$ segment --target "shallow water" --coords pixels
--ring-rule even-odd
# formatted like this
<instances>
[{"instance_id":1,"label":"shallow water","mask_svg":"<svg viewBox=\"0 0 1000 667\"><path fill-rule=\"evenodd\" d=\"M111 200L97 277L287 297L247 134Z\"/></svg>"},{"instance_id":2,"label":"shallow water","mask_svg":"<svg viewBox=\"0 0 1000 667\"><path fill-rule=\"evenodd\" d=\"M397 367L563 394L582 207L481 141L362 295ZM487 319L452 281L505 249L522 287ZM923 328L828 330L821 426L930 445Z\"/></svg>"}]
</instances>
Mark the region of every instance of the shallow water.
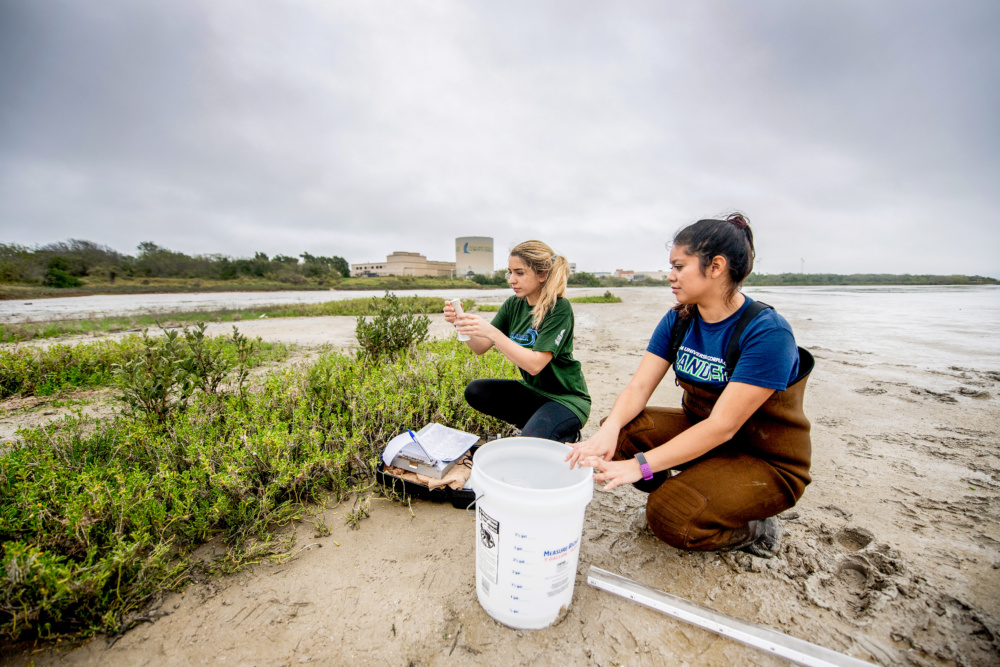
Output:
<instances>
[{"instance_id":1,"label":"shallow water","mask_svg":"<svg viewBox=\"0 0 1000 667\"><path fill-rule=\"evenodd\" d=\"M952 366L1000 372L1000 286L891 286L883 287L766 287L746 288L747 295L773 305L790 321L800 346L856 352L866 361L913 365L922 368L945 368ZM312 303L383 295L383 291L299 291L293 292L252 292L94 296L27 301L0 301L0 323L164 311L189 311L290 303ZM481 302L500 303L511 294L509 290L468 290L409 290L395 292L400 296L424 296L473 298ZM628 302L632 290L663 296L664 310L674 302L668 290L654 287L615 289ZM595 293L594 289L571 288L570 293Z\"/></svg>"},{"instance_id":2,"label":"shallow water","mask_svg":"<svg viewBox=\"0 0 1000 667\"><path fill-rule=\"evenodd\" d=\"M951 366L981 370L1000 370L1000 286L894 286L890 287L799 287L747 288L746 294L772 305L791 323L799 345L875 355L864 360L913 365L922 368L947 368Z\"/></svg>"},{"instance_id":3,"label":"shallow water","mask_svg":"<svg viewBox=\"0 0 1000 667\"><path fill-rule=\"evenodd\" d=\"M138 314L150 312L184 312L206 310L246 308L256 306L301 303L319 303L385 295L383 290L335 291L225 292L107 295L29 300L0 301L0 322L18 322ZM511 293L506 289L490 290L467 289L463 290L392 290L398 296L434 296L444 298L475 298L481 301L500 301Z\"/></svg>"}]
</instances>

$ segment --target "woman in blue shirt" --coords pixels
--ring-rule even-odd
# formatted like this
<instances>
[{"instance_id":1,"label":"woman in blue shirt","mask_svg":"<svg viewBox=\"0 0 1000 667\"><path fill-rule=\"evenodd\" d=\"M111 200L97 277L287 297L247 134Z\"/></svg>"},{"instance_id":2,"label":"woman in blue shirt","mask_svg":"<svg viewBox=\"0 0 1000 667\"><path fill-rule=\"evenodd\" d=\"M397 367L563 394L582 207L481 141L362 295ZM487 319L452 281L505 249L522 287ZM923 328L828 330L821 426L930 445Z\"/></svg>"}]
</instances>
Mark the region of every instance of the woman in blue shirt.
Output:
<instances>
[{"instance_id":1,"label":"woman in blue shirt","mask_svg":"<svg viewBox=\"0 0 1000 667\"><path fill-rule=\"evenodd\" d=\"M753 234L744 216L735 213L724 220L699 220L674 236L670 257L672 267L668 278L678 305L666 314L654 332L640 366L596 434L575 446L566 459L573 465L593 466L596 480L605 483L605 491L628 482L649 493L645 515L651 530L662 540L678 548L693 550L743 550L768 559L777 553L781 531L775 515L794 505L810 481L810 425L802 410L802 397L813 362L809 353L797 347L789 324L773 309L742 294L739 289L754 264ZM647 407L647 402L672 365L684 395L681 409Z\"/></svg>"}]
</instances>

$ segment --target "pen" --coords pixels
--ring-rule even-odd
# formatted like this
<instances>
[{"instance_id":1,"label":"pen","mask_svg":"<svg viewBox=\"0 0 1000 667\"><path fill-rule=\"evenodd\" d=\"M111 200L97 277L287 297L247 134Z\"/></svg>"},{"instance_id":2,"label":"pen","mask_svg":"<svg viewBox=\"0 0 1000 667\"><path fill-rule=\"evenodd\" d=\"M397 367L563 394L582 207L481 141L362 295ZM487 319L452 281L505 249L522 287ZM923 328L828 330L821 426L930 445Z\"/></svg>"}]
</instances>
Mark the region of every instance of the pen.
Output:
<instances>
[{"instance_id":1,"label":"pen","mask_svg":"<svg viewBox=\"0 0 1000 667\"><path fill-rule=\"evenodd\" d=\"M408 429L407 431L413 441L418 447L424 455L425 457L432 466L437 464L437 461L432 457L430 455L417 438L415 433L411 430Z\"/></svg>"}]
</instances>

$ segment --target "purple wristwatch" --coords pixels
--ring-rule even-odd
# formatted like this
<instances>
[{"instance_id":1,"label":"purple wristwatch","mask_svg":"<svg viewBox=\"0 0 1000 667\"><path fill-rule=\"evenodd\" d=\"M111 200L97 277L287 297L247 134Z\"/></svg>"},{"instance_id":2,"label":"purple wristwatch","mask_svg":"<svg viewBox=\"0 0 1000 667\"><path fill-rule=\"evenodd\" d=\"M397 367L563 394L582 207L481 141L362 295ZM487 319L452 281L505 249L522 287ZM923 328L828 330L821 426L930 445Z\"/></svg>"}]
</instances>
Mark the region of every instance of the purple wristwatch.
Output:
<instances>
[{"instance_id":1,"label":"purple wristwatch","mask_svg":"<svg viewBox=\"0 0 1000 667\"><path fill-rule=\"evenodd\" d=\"M644 480L649 480L653 479L653 473L643 453L640 452L635 454L635 460L638 461L642 475Z\"/></svg>"}]
</instances>

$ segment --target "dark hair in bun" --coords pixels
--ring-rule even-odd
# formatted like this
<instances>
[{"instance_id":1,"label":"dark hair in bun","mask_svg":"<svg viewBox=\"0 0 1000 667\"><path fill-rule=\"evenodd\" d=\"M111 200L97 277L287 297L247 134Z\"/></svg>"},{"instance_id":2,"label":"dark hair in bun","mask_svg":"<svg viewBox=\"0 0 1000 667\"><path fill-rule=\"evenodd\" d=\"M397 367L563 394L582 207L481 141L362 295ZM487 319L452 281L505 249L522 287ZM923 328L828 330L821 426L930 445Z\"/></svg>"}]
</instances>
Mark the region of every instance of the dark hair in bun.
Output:
<instances>
[{"instance_id":1,"label":"dark hair in bun","mask_svg":"<svg viewBox=\"0 0 1000 667\"><path fill-rule=\"evenodd\" d=\"M731 299L737 293L745 279L752 272L755 256L753 234L748 221L742 213L735 212L727 216L724 220L714 219L702 219L680 230L673 238L673 246L683 246L687 253L698 257L701 271L703 275L715 256L721 256L726 259L730 281L727 297Z\"/></svg>"}]
</instances>

